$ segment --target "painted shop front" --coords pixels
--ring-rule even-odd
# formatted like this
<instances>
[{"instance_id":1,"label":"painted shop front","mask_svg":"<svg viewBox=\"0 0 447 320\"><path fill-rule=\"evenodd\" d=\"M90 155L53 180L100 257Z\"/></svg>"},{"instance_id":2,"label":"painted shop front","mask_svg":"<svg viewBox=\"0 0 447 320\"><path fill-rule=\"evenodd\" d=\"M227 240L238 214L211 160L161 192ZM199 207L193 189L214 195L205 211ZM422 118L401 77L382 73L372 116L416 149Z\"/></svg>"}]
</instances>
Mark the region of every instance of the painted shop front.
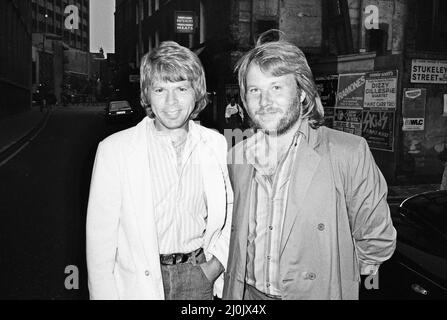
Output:
<instances>
[{"instance_id":1,"label":"painted shop front","mask_svg":"<svg viewBox=\"0 0 447 320\"><path fill-rule=\"evenodd\" d=\"M311 60L311 64L325 110L326 125L335 129L362 136L366 139L381 170L390 184L412 183L440 183L444 166L443 158L447 152L447 55L414 53L377 56L373 53L366 53Z\"/></svg>"}]
</instances>

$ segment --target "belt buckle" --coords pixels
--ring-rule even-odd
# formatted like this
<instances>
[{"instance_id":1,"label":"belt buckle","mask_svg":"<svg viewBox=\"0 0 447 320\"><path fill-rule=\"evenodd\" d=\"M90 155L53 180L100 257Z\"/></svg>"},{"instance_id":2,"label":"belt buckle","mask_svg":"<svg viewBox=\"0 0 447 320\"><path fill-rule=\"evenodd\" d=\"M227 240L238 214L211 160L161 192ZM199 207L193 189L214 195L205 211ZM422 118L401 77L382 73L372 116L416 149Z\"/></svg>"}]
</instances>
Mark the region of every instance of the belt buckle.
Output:
<instances>
[{"instance_id":1,"label":"belt buckle","mask_svg":"<svg viewBox=\"0 0 447 320\"><path fill-rule=\"evenodd\" d=\"M174 265L181 264L183 259L183 254L179 253L181 254L174 254L173 257L173 263Z\"/></svg>"}]
</instances>

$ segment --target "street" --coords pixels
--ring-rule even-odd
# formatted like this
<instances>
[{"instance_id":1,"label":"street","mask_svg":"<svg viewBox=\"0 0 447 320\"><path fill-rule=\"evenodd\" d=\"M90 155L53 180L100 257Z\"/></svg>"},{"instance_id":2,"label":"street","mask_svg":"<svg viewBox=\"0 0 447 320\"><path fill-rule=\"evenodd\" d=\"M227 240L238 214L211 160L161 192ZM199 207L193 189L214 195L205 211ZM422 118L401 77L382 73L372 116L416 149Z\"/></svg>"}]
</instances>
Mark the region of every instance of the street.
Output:
<instances>
[{"instance_id":1,"label":"street","mask_svg":"<svg viewBox=\"0 0 447 320\"><path fill-rule=\"evenodd\" d=\"M0 225L0 240L2 244L0 259L0 282L2 286L0 299L78 300L89 299L85 251L85 224L90 181L97 145L101 140L115 132L128 128L139 121L138 116L125 122L106 122L104 106L79 106L59 107L51 112L46 125L36 138L31 142L13 158L0 167L0 206L2 221ZM360 291L360 299L395 299L398 297L388 294L388 287L407 288L405 281L413 281L411 274L404 275L402 269L397 268L400 264L387 262L382 266L381 287L387 290L367 290L362 280ZM389 195L388 200L393 218L398 220L397 208L400 202L399 197L393 197ZM394 187L391 191L399 190Z\"/></svg>"},{"instance_id":2,"label":"street","mask_svg":"<svg viewBox=\"0 0 447 320\"><path fill-rule=\"evenodd\" d=\"M91 172L97 146L100 140L115 132L130 127L131 123L108 124L105 119L103 107L89 107L77 106L61 108L53 111L45 128L34 141L10 161L0 168L0 203L2 222L0 226L0 237L2 245L0 264L2 289L0 295L0 299L88 299L85 253L85 221ZM76 266L79 271L79 289L69 290L65 288L65 280L72 272L65 273L66 266Z\"/></svg>"}]
</instances>

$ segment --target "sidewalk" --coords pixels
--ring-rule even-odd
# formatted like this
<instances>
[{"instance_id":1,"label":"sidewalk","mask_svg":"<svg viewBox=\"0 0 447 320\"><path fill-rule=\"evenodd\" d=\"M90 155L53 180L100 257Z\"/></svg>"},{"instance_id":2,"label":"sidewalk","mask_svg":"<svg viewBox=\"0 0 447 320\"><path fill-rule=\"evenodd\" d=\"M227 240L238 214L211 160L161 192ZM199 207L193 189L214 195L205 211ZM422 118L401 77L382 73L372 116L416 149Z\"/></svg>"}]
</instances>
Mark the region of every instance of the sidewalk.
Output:
<instances>
[{"instance_id":1,"label":"sidewalk","mask_svg":"<svg viewBox=\"0 0 447 320\"><path fill-rule=\"evenodd\" d=\"M49 115L48 110L40 111L40 107L32 107L31 109L15 115L7 116L0 120L0 158L11 149L15 147L17 144L21 144L23 140L35 130L42 126L47 115Z\"/></svg>"}]
</instances>

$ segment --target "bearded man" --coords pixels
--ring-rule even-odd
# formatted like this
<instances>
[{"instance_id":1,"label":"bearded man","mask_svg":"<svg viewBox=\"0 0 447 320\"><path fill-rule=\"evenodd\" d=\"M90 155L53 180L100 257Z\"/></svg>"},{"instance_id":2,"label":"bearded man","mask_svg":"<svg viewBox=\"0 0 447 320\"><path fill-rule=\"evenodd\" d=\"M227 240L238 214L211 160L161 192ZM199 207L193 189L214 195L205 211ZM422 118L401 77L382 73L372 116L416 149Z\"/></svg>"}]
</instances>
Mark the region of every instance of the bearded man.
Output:
<instances>
[{"instance_id":1,"label":"bearded man","mask_svg":"<svg viewBox=\"0 0 447 320\"><path fill-rule=\"evenodd\" d=\"M237 66L241 97L257 133L234 147L229 154L229 173L234 192L234 203L228 265L225 277L223 299L265 300L298 299L358 299L360 275L376 274L381 263L390 258L395 250L396 236L387 202L387 184L376 164L364 138L324 127L323 109L312 74L303 52L291 43L280 40L259 45L242 57Z\"/></svg>"}]
</instances>

